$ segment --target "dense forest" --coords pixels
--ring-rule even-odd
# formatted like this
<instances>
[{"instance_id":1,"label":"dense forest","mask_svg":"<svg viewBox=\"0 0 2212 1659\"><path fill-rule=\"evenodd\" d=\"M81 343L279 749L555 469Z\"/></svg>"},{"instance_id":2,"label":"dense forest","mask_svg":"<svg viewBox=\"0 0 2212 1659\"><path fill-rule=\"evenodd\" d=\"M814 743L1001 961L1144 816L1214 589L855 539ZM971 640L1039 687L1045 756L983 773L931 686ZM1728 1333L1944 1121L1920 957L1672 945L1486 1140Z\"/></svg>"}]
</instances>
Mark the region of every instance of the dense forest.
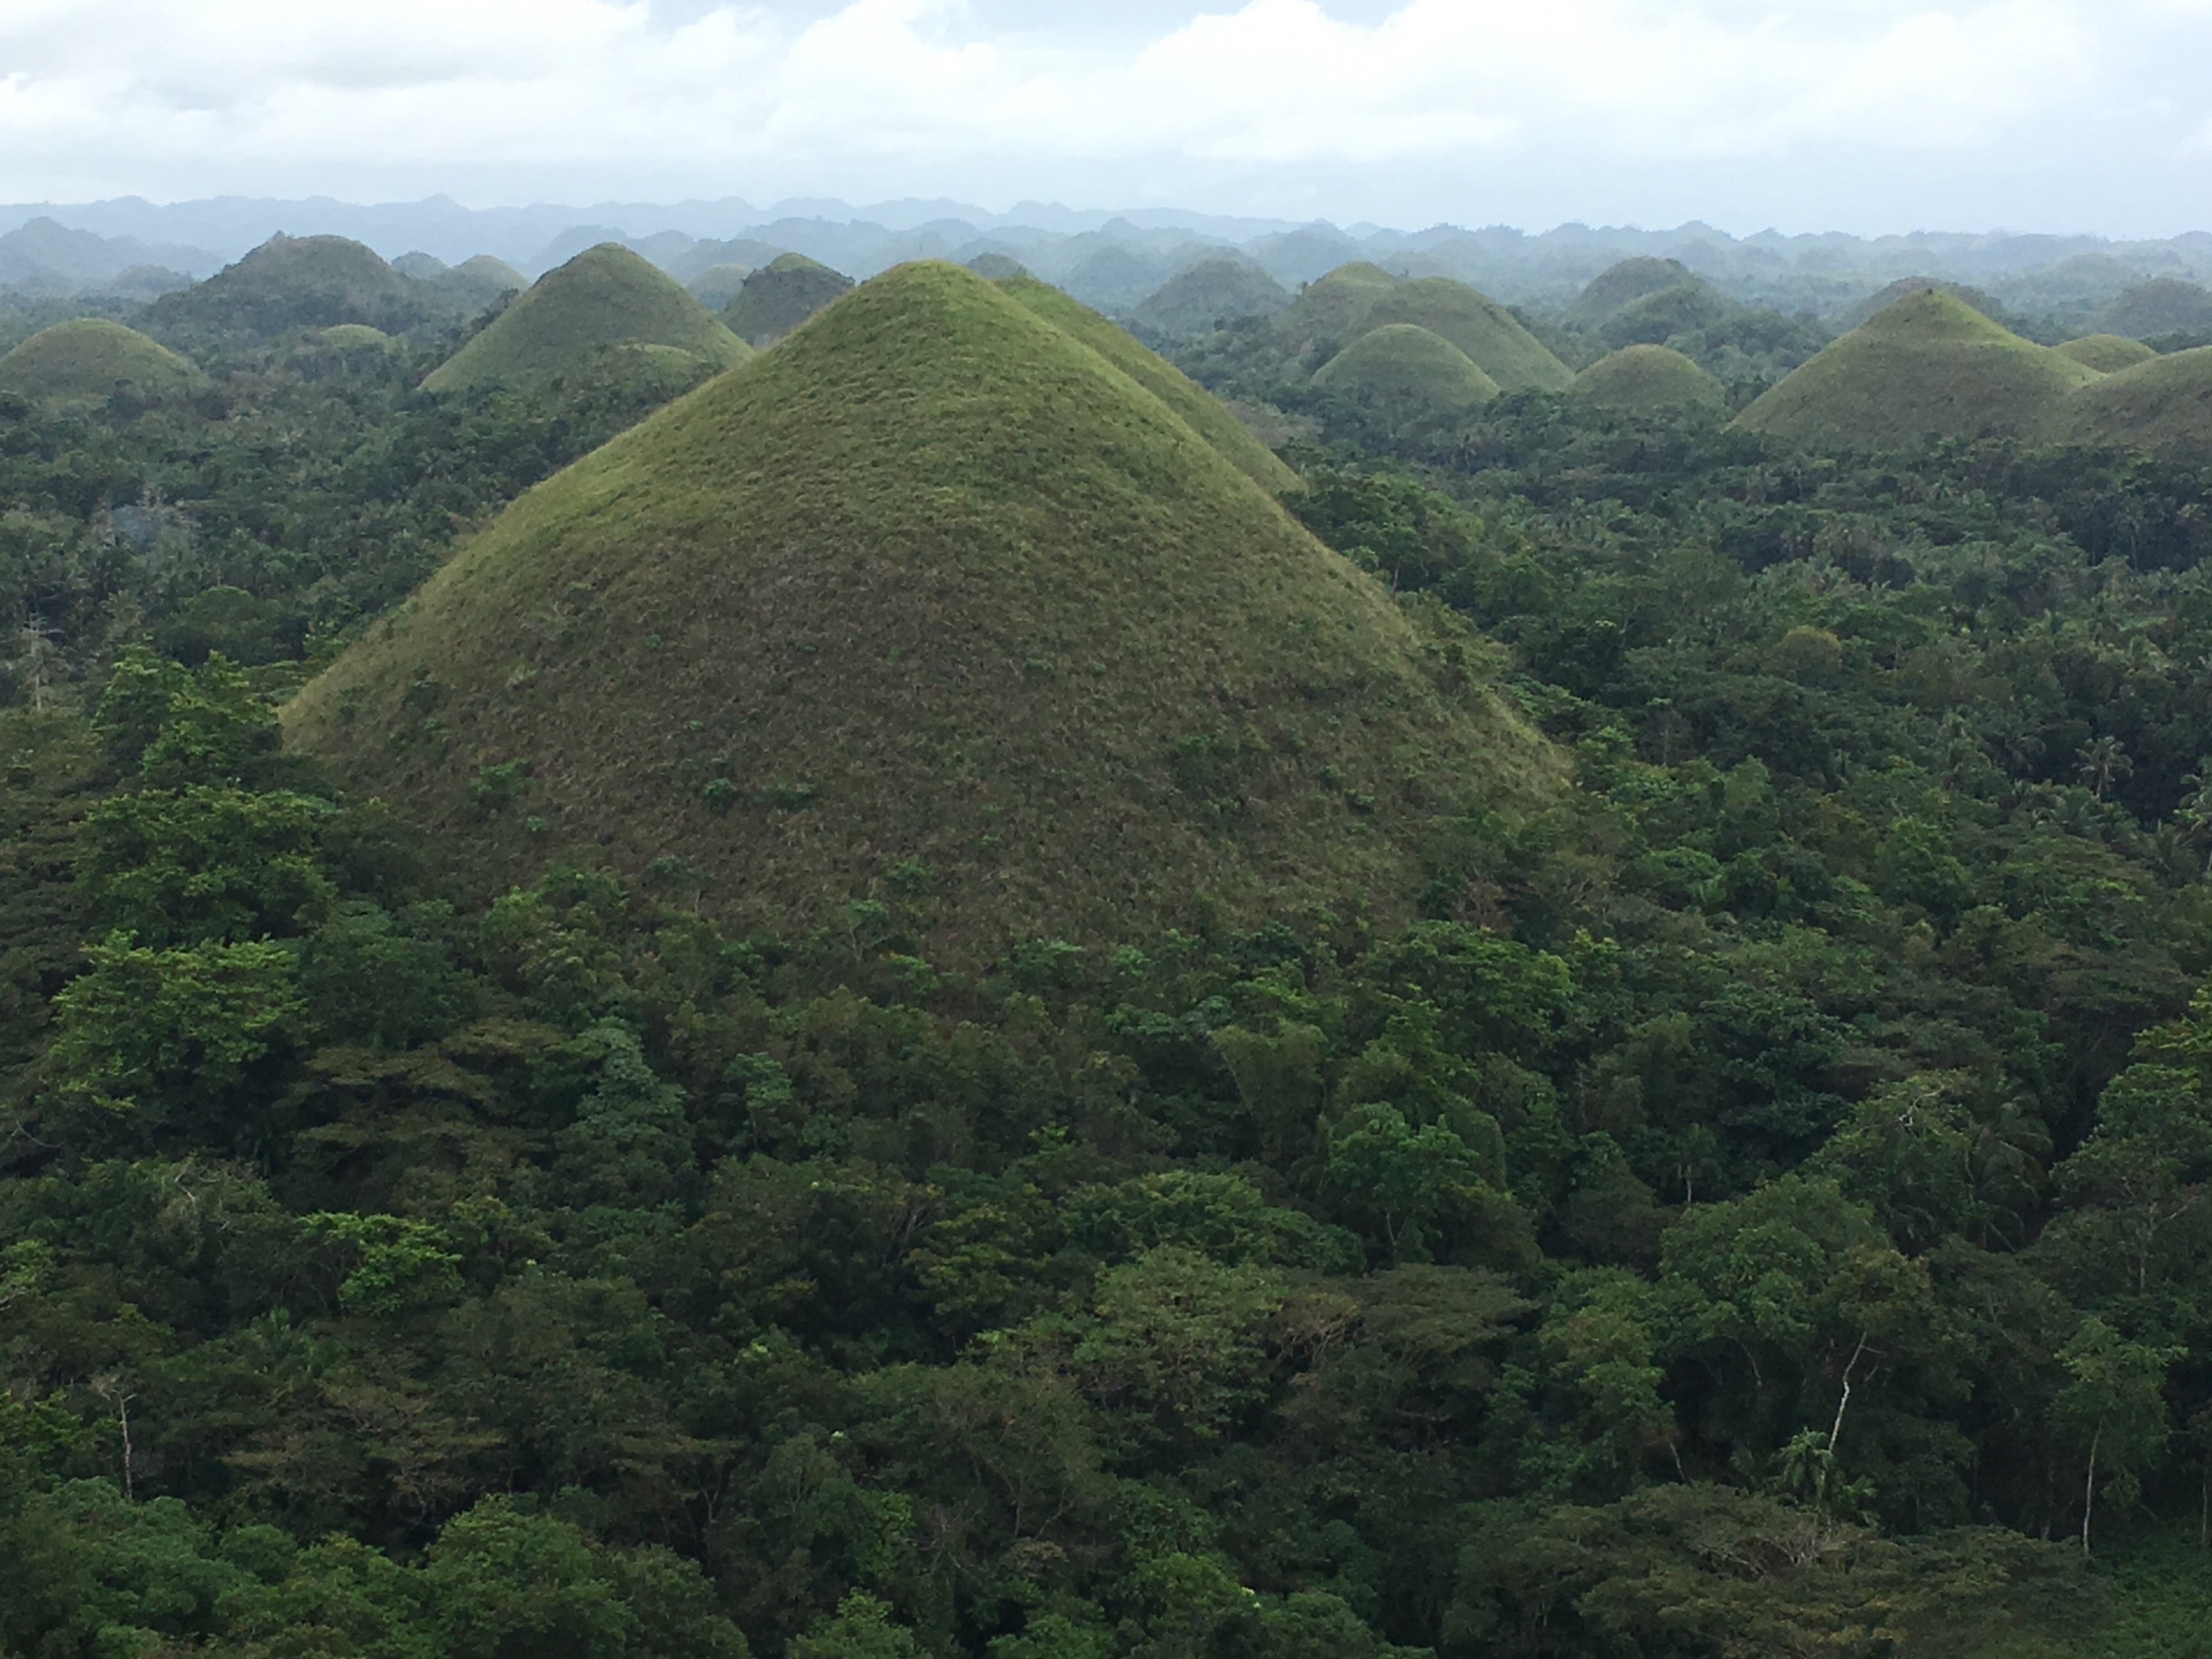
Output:
<instances>
[{"instance_id":1,"label":"dense forest","mask_svg":"<svg viewBox=\"0 0 2212 1659\"><path fill-rule=\"evenodd\" d=\"M2179 1654L2202 1640L2212 1447L2212 469L2189 453L2056 442L2051 427L1872 448L1808 445L1733 418L1830 342L1806 321L1732 305L1645 322L1436 310L1382 327L1512 351L1430 352L1382 398L1331 377L1315 286L1283 312L1153 338L1277 448L1289 515L1391 593L1445 698L1472 676L1553 756L1544 788L1429 790L1412 806L1326 770L1344 823L1405 826L1411 890L1242 906L1190 883L1171 922L977 942L948 925L961 873L907 857L834 894L831 923L780 932L726 914L726 871L673 851L637 868L575 854L530 763L465 764L465 809L430 820L286 738L279 709L525 492L627 429L695 374L601 351L546 380L426 392L423 377L523 305L378 335L186 336L206 377L168 396L0 397L0 586L11 620L0 733L0 1645L7 1659L516 1659L534 1654L1033 1659ZM1282 805L1235 735L1183 738L1162 760L1194 834L1255 847ZM417 771L446 760L463 710L419 674L362 745ZM1713 386L1644 402L1579 396L1570 368L1663 344ZM640 445L725 384L798 375L876 284L641 430ZM1142 352L1100 338L1096 370L1184 395ZM813 796L783 783L736 809L806 826ZM1178 433L1271 480L1192 403ZM1058 675L1041 641L1019 698L1049 704ZM971 338L1033 326L986 295ZM1162 468L1126 429L1116 464Z\"/></svg>"}]
</instances>

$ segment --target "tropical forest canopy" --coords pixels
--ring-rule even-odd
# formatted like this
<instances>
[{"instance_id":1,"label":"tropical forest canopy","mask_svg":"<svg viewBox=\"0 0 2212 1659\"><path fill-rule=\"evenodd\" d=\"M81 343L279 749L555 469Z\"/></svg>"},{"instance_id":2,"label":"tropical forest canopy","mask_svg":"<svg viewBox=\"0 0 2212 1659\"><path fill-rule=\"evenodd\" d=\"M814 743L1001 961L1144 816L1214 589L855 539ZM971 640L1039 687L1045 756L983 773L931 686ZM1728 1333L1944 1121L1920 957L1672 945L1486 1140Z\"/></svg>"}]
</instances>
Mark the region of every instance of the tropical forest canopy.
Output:
<instances>
[{"instance_id":1,"label":"tropical forest canopy","mask_svg":"<svg viewBox=\"0 0 2212 1659\"><path fill-rule=\"evenodd\" d=\"M197 284L16 286L0 398L0 1656L520 1659L520 1655L1251 1659L2176 1654L2202 1638L2212 1392L2212 379L2173 291L2065 311L2058 265L1992 293L1943 272L1781 309L1668 253L1632 250L1540 304L1373 246L1300 272L1276 244L1120 272L1118 301L1003 248L871 275L751 233L680 247L551 246L537 270L284 238Z\"/></svg>"}]
</instances>

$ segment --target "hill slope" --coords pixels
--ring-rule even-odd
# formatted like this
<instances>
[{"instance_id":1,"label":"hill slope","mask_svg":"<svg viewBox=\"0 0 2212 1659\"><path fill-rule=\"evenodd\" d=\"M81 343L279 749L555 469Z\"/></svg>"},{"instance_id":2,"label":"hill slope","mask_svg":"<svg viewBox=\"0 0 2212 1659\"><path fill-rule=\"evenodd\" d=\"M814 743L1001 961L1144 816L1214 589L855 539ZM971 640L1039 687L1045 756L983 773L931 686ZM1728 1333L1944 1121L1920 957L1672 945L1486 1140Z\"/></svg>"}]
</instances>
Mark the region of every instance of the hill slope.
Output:
<instances>
[{"instance_id":1,"label":"hill slope","mask_svg":"<svg viewBox=\"0 0 2212 1659\"><path fill-rule=\"evenodd\" d=\"M1118 325L1058 289L1031 276L1003 278L995 285L1028 311L1078 340L1164 403L1232 464L1274 494L1296 487L1298 479L1286 464L1246 428L1218 400Z\"/></svg>"},{"instance_id":2,"label":"hill slope","mask_svg":"<svg viewBox=\"0 0 2212 1659\"><path fill-rule=\"evenodd\" d=\"M1200 891L1233 919L1320 900L1401 911L1415 881L1411 845L1433 801L1470 793L1504 800L1553 775L1550 751L1478 686L1431 681L1417 632L1382 588L1316 541L1165 405L1084 345L970 272L936 263L899 267L854 293L783 347L704 387L529 494L301 694L286 716L291 738L477 858L488 880L566 857L637 870L678 857L703 872L702 900L727 919L801 928L832 921L888 871L933 895L938 942L971 959L1038 929L1097 940L1187 919ZM487 818L471 792L483 768L520 763L535 771L513 811Z\"/></svg>"},{"instance_id":3,"label":"hill slope","mask_svg":"<svg viewBox=\"0 0 2212 1659\"><path fill-rule=\"evenodd\" d=\"M196 366L144 334L110 320L84 318L62 322L29 337L0 359L0 389L39 402L97 402L117 394L139 402L187 393L206 380Z\"/></svg>"},{"instance_id":4,"label":"hill slope","mask_svg":"<svg viewBox=\"0 0 2212 1659\"><path fill-rule=\"evenodd\" d=\"M1187 339L1211 333L1226 320L1276 316L1291 305L1292 296L1265 271L1242 260L1221 258L1204 260L1176 275L1130 313L1131 324L1156 337L1170 340Z\"/></svg>"},{"instance_id":5,"label":"hill slope","mask_svg":"<svg viewBox=\"0 0 2212 1659\"><path fill-rule=\"evenodd\" d=\"M1566 389L1573 382L1573 372L1504 308L1471 286L1448 279L1432 277L1401 282L1377 296L1363 318L1363 331L1407 323L1428 330L1453 343L1504 391Z\"/></svg>"},{"instance_id":6,"label":"hill slope","mask_svg":"<svg viewBox=\"0 0 2212 1659\"><path fill-rule=\"evenodd\" d=\"M1655 414L1685 409L1725 409L1729 401L1728 390L1718 379L1679 352L1661 345L1633 345L1602 359L1578 376L1571 392L1593 407L1624 414Z\"/></svg>"},{"instance_id":7,"label":"hill slope","mask_svg":"<svg viewBox=\"0 0 2212 1659\"><path fill-rule=\"evenodd\" d=\"M2014 335L1948 293L1928 289L1898 301L1831 345L1763 395L1738 417L1743 428L1814 447L1868 452L1953 437L2042 436L2063 424L2068 396L2098 378L2097 370Z\"/></svg>"},{"instance_id":8,"label":"hill slope","mask_svg":"<svg viewBox=\"0 0 2212 1659\"><path fill-rule=\"evenodd\" d=\"M481 385L529 386L543 384L608 349L635 349L649 356L672 351L695 361L701 369L726 368L751 352L671 278L626 248L612 243L595 246L542 277L424 381L426 390L454 393Z\"/></svg>"},{"instance_id":9,"label":"hill slope","mask_svg":"<svg viewBox=\"0 0 2212 1659\"><path fill-rule=\"evenodd\" d=\"M2063 355L2104 373L2115 373L2153 359L2158 353L2139 341L2118 335L2106 333L2091 335L2064 342L2054 349Z\"/></svg>"},{"instance_id":10,"label":"hill slope","mask_svg":"<svg viewBox=\"0 0 2212 1659\"><path fill-rule=\"evenodd\" d=\"M206 281L155 300L146 314L147 330L160 338L263 341L302 329L358 323L395 333L454 316L460 309L426 284L411 280L361 243L333 235L298 238L278 235Z\"/></svg>"},{"instance_id":11,"label":"hill slope","mask_svg":"<svg viewBox=\"0 0 2212 1659\"><path fill-rule=\"evenodd\" d=\"M759 347L778 341L854 286L850 278L802 255L786 252L749 275L724 310L722 320L732 332L750 344Z\"/></svg>"},{"instance_id":12,"label":"hill slope","mask_svg":"<svg viewBox=\"0 0 2212 1659\"><path fill-rule=\"evenodd\" d=\"M1418 325L1397 323L1364 333L1319 370L1313 384L1371 409L1393 425L1455 418L1487 404L1499 395L1499 384L1448 339Z\"/></svg>"},{"instance_id":13,"label":"hill slope","mask_svg":"<svg viewBox=\"0 0 2212 1659\"><path fill-rule=\"evenodd\" d=\"M2065 435L2079 444L2200 456L2212 454L2212 346L2153 358L2104 378L2068 400Z\"/></svg>"},{"instance_id":14,"label":"hill slope","mask_svg":"<svg viewBox=\"0 0 2212 1659\"><path fill-rule=\"evenodd\" d=\"M1303 351L1319 344L1333 354L1364 328L1368 313L1382 295L1398 286L1399 279L1374 265L1362 261L1345 265L1309 283L1275 321L1278 331L1293 351Z\"/></svg>"},{"instance_id":15,"label":"hill slope","mask_svg":"<svg viewBox=\"0 0 2212 1659\"><path fill-rule=\"evenodd\" d=\"M1862 302L1843 311L1835 319L1835 325L1848 333L1906 299L1929 293L1945 294L2002 326L2005 321L2004 308L1993 296L1981 289L1966 285L1928 276L1899 278Z\"/></svg>"}]
</instances>

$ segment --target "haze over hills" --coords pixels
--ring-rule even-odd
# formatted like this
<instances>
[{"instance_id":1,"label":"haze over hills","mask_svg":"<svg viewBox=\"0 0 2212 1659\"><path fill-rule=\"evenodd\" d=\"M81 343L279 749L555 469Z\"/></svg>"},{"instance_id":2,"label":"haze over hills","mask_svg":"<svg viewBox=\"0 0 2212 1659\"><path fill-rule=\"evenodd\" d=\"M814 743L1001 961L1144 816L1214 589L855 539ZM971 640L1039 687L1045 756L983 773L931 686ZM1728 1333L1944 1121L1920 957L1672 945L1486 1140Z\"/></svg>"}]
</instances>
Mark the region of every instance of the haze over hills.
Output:
<instances>
[{"instance_id":1,"label":"haze over hills","mask_svg":"<svg viewBox=\"0 0 2212 1659\"><path fill-rule=\"evenodd\" d=\"M719 379L528 496L304 693L288 718L293 737L408 813L468 839L491 868L590 848L632 869L680 857L711 872L707 902L731 919L813 926L903 865L923 872L948 936L972 952L1040 923L1109 934L1137 914L1173 923L1203 890L1236 914L1258 901L1403 905L1413 878L1408 813L1448 775L1505 801L1549 773L1542 745L1478 686L1439 689L1416 632L1379 587L1317 544L1171 408L1107 359L1009 294L956 267L909 266L859 288L775 350ZM545 814L540 836L471 811L478 770L520 764ZM436 736L406 736L415 711L436 712Z\"/></svg>"}]
</instances>

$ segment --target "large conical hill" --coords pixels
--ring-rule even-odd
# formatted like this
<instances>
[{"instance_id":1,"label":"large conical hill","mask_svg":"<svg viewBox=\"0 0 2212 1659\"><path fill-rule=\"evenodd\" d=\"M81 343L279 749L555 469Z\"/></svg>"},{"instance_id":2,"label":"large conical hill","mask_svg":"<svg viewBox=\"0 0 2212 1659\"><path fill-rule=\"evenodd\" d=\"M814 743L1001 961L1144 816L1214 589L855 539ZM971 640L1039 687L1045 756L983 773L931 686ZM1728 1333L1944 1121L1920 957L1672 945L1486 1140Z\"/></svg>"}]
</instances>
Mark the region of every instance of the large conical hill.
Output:
<instances>
[{"instance_id":1,"label":"large conical hill","mask_svg":"<svg viewBox=\"0 0 2212 1659\"><path fill-rule=\"evenodd\" d=\"M197 366L136 330L108 319L79 318L55 324L26 339L0 358L0 392L10 392L35 402L62 404L98 402L116 395L140 404L187 394L206 381Z\"/></svg>"},{"instance_id":2,"label":"large conical hill","mask_svg":"<svg viewBox=\"0 0 2212 1659\"><path fill-rule=\"evenodd\" d=\"M2064 425L2069 396L2099 378L2095 370L2017 336L1946 292L1930 289L1900 299L1832 344L1764 394L1737 418L1743 428L1809 447L1868 454L1950 438L2045 437Z\"/></svg>"},{"instance_id":3,"label":"large conical hill","mask_svg":"<svg viewBox=\"0 0 2212 1659\"><path fill-rule=\"evenodd\" d=\"M1364 333L1322 368L1315 377L1315 386L1368 408L1393 426L1451 420L1467 415L1496 398L1499 384L1453 343L1430 330L1400 323Z\"/></svg>"},{"instance_id":4,"label":"large conical hill","mask_svg":"<svg viewBox=\"0 0 2212 1659\"><path fill-rule=\"evenodd\" d=\"M751 345L764 346L783 338L854 286L850 277L802 255L786 252L750 274L722 312L725 324Z\"/></svg>"},{"instance_id":5,"label":"large conical hill","mask_svg":"<svg viewBox=\"0 0 2212 1659\"><path fill-rule=\"evenodd\" d=\"M1550 750L1370 579L1317 542L1167 406L1079 340L957 266L903 266L851 294L776 350L717 378L524 497L302 693L286 713L291 740L440 835L482 881L503 883L561 859L680 880L726 922L801 929L843 919L855 896L895 895L925 907L933 951L975 961L1025 935L1101 941L1190 923L1195 903L1232 924L1317 903L1402 914L1417 883L1415 846L1438 805L1529 800L1556 774Z\"/></svg>"},{"instance_id":6,"label":"large conical hill","mask_svg":"<svg viewBox=\"0 0 2212 1659\"><path fill-rule=\"evenodd\" d=\"M636 353L642 370L689 366L700 374L728 366L750 355L750 350L671 278L636 253L612 242L587 249L543 276L426 380L425 389L442 394L488 385L522 389L544 384L613 351Z\"/></svg>"},{"instance_id":7,"label":"large conical hill","mask_svg":"<svg viewBox=\"0 0 2212 1659\"><path fill-rule=\"evenodd\" d=\"M146 312L147 330L160 339L237 343L270 340L298 330L361 323L393 334L453 317L457 308L426 284L408 278L365 245L337 236L291 237L278 234L212 277L156 300Z\"/></svg>"},{"instance_id":8,"label":"large conical hill","mask_svg":"<svg viewBox=\"0 0 2212 1659\"><path fill-rule=\"evenodd\" d=\"M1275 317L1289 306L1293 297L1264 270L1242 259L1225 258L1205 259L1176 274L1129 314L1131 325L1161 340L1187 340L1209 334L1233 320Z\"/></svg>"},{"instance_id":9,"label":"large conical hill","mask_svg":"<svg viewBox=\"0 0 2212 1659\"><path fill-rule=\"evenodd\" d=\"M1298 485L1296 474L1215 398L1115 323L1061 290L1026 274L1000 279L996 286L1027 310L1085 344L1145 389L1159 398L1230 463L1277 495Z\"/></svg>"},{"instance_id":10,"label":"large conical hill","mask_svg":"<svg viewBox=\"0 0 2212 1659\"><path fill-rule=\"evenodd\" d=\"M2060 354L2105 374L2116 373L2153 359L2157 354L2151 348L2136 340L2111 333L2101 333L2071 340L2053 348Z\"/></svg>"},{"instance_id":11,"label":"large conical hill","mask_svg":"<svg viewBox=\"0 0 2212 1659\"><path fill-rule=\"evenodd\" d=\"M1578 375L1571 393L1593 408L1618 414L1647 416L1690 410L1723 411L1729 404L1729 391L1718 379L1680 352L1661 345L1643 344L1627 347L1598 361Z\"/></svg>"},{"instance_id":12,"label":"large conical hill","mask_svg":"<svg viewBox=\"0 0 2212 1659\"><path fill-rule=\"evenodd\" d=\"M1504 391L1564 391L1573 383L1573 372L1505 309L1474 288L1448 278L1432 277L1399 282L1377 297L1365 313L1361 332L1403 323L1424 328L1453 343Z\"/></svg>"},{"instance_id":13,"label":"large conical hill","mask_svg":"<svg viewBox=\"0 0 2212 1659\"><path fill-rule=\"evenodd\" d=\"M2198 458L2212 455L2212 346L2156 357L2110 375L2082 390L2068 401L2065 436L2080 444Z\"/></svg>"}]
</instances>

